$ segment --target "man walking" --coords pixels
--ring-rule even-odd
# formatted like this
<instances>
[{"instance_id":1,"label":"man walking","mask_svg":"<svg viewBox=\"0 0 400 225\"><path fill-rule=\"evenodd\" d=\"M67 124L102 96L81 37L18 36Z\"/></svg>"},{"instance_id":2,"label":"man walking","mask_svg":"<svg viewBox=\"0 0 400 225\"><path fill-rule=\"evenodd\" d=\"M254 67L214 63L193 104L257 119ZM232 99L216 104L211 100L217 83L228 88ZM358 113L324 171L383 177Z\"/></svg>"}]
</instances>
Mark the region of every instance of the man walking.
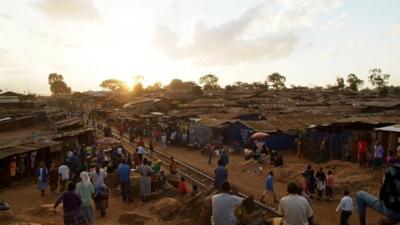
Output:
<instances>
[{"instance_id":1,"label":"man walking","mask_svg":"<svg viewBox=\"0 0 400 225\"><path fill-rule=\"evenodd\" d=\"M228 172L226 168L225 168L223 163L220 159L218 162L218 166L215 170L214 172L215 174L214 185L215 189L219 190L221 184L228 179Z\"/></svg>"},{"instance_id":2,"label":"man walking","mask_svg":"<svg viewBox=\"0 0 400 225\"><path fill-rule=\"evenodd\" d=\"M123 159L119 165L117 169L117 174L119 178L122 196L123 201L125 202L129 202L131 201L130 186L130 171L131 169L129 165L127 164L126 159Z\"/></svg>"},{"instance_id":3,"label":"man walking","mask_svg":"<svg viewBox=\"0 0 400 225\"><path fill-rule=\"evenodd\" d=\"M283 225L309 225L312 220L313 215L313 211L309 203L306 198L297 194L299 189L299 187L294 183L289 183L287 189L288 195L280 200L279 206L278 213L283 216Z\"/></svg>"},{"instance_id":4,"label":"man walking","mask_svg":"<svg viewBox=\"0 0 400 225\"><path fill-rule=\"evenodd\" d=\"M234 212L235 208L242 204L243 198L230 194L231 186L227 180L221 183L220 189L220 193L213 196L212 199L212 225L236 225L236 218Z\"/></svg>"},{"instance_id":5,"label":"man walking","mask_svg":"<svg viewBox=\"0 0 400 225\"><path fill-rule=\"evenodd\" d=\"M68 167L64 161L60 166L59 165L58 171L60 178L60 191L61 193L65 191L66 185L70 177L70 171Z\"/></svg>"}]
</instances>

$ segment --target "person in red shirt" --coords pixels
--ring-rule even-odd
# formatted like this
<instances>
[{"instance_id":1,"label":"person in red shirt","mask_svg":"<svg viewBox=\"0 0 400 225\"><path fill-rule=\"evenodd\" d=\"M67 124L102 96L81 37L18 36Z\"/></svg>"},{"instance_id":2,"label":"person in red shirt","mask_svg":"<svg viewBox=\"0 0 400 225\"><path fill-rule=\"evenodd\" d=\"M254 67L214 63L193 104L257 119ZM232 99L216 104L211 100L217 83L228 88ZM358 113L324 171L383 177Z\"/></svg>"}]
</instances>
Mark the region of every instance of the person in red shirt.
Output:
<instances>
[{"instance_id":1,"label":"person in red shirt","mask_svg":"<svg viewBox=\"0 0 400 225\"><path fill-rule=\"evenodd\" d=\"M185 194L188 193L187 187L186 186L186 182L184 177L182 177L180 178L179 187L179 191L181 194Z\"/></svg>"},{"instance_id":2,"label":"person in red shirt","mask_svg":"<svg viewBox=\"0 0 400 225\"><path fill-rule=\"evenodd\" d=\"M358 142L358 160L360 168L363 167L365 168L366 166L366 161L367 145L367 141L365 139L361 138L360 138Z\"/></svg>"}]
</instances>

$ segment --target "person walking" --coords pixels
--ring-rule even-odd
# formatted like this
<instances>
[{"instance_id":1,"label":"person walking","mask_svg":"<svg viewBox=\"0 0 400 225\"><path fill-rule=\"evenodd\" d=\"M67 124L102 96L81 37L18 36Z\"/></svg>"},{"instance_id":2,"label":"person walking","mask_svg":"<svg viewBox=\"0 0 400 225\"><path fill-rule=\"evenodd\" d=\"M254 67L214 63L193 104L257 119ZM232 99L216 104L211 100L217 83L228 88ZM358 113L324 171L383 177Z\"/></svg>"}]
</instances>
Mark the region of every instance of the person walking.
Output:
<instances>
[{"instance_id":1,"label":"person walking","mask_svg":"<svg viewBox=\"0 0 400 225\"><path fill-rule=\"evenodd\" d=\"M331 170L328 170L328 174L326 180L326 191L325 189L326 193L327 199L329 202L332 202L333 198L334 179L334 177Z\"/></svg>"},{"instance_id":2,"label":"person walking","mask_svg":"<svg viewBox=\"0 0 400 225\"><path fill-rule=\"evenodd\" d=\"M326 185L326 176L321 166L319 170L316 174L315 179L316 177L317 194L319 200L321 200L325 191Z\"/></svg>"},{"instance_id":3,"label":"person walking","mask_svg":"<svg viewBox=\"0 0 400 225\"><path fill-rule=\"evenodd\" d=\"M309 225L312 220L313 216L313 211L310 204L305 197L298 195L298 190L299 190L298 186L294 183L288 183L287 189L288 195L282 198L279 204L278 213L283 216L283 225L291 225L295 224L300 225Z\"/></svg>"},{"instance_id":4,"label":"person walking","mask_svg":"<svg viewBox=\"0 0 400 225\"><path fill-rule=\"evenodd\" d=\"M225 151L223 149L221 152L220 160L223 162L225 168L227 166L229 162L229 158Z\"/></svg>"},{"instance_id":5,"label":"person walking","mask_svg":"<svg viewBox=\"0 0 400 225\"><path fill-rule=\"evenodd\" d=\"M59 181L59 175L58 170L55 164L56 163L51 163L51 167L49 171L48 180L49 180L50 190L52 194L56 192L58 187Z\"/></svg>"},{"instance_id":6,"label":"person walking","mask_svg":"<svg viewBox=\"0 0 400 225\"><path fill-rule=\"evenodd\" d=\"M138 145L137 150L136 148L136 152L139 162L139 164L141 164L143 160L143 156L145 152L145 150L143 146L142 145Z\"/></svg>"},{"instance_id":7,"label":"person walking","mask_svg":"<svg viewBox=\"0 0 400 225\"><path fill-rule=\"evenodd\" d=\"M171 175L176 175L177 173L177 168L176 163L173 156L171 156L170 159L169 167L169 171Z\"/></svg>"},{"instance_id":8,"label":"person walking","mask_svg":"<svg viewBox=\"0 0 400 225\"><path fill-rule=\"evenodd\" d=\"M215 145L210 143L207 147L208 153L208 164L210 164L211 166L212 162L212 158L215 152Z\"/></svg>"},{"instance_id":9,"label":"person walking","mask_svg":"<svg viewBox=\"0 0 400 225\"><path fill-rule=\"evenodd\" d=\"M165 150L167 147L167 136L165 132L164 132L160 138L161 146L161 150Z\"/></svg>"},{"instance_id":10,"label":"person walking","mask_svg":"<svg viewBox=\"0 0 400 225\"><path fill-rule=\"evenodd\" d=\"M298 159L302 159L303 157L303 146L304 146L302 138L299 138L297 144L297 155Z\"/></svg>"},{"instance_id":11,"label":"person walking","mask_svg":"<svg viewBox=\"0 0 400 225\"><path fill-rule=\"evenodd\" d=\"M276 196L276 193L274 187L274 175L273 171L270 171L267 177L265 185L265 190L262 195L260 201L260 202L264 203L264 198L267 193L271 193L273 197L274 203L278 203Z\"/></svg>"},{"instance_id":12,"label":"person walking","mask_svg":"<svg viewBox=\"0 0 400 225\"><path fill-rule=\"evenodd\" d=\"M94 194L94 189L92 184L90 180L89 174L85 171L84 171L80 173L80 177L81 181L76 184L76 193L80 196L81 200L82 203L80 208L81 214L86 220L89 224L93 224L94 219L93 215L93 211L92 204L93 204L92 197Z\"/></svg>"},{"instance_id":13,"label":"person walking","mask_svg":"<svg viewBox=\"0 0 400 225\"><path fill-rule=\"evenodd\" d=\"M62 194L56 201L53 208L56 209L59 204L63 203L63 214L64 225L84 225L88 223L82 217L80 212L80 208L82 204L80 197L75 193L75 187L76 187L75 183L71 182L68 185L67 191L62 193Z\"/></svg>"},{"instance_id":14,"label":"person walking","mask_svg":"<svg viewBox=\"0 0 400 225\"><path fill-rule=\"evenodd\" d=\"M186 184L185 178L182 176L180 179L179 183L178 187L179 185L179 190L180 194L184 194L183 195L188 193L187 187Z\"/></svg>"},{"instance_id":15,"label":"person walking","mask_svg":"<svg viewBox=\"0 0 400 225\"><path fill-rule=\"evenodd\" d=\"M122 198L124 202L130 202L131 200L130 175L131 169L129 165L127 163L125 159L124 158L118 166L117 170L117 174L119 178L120 183L120 187L122 195Z\"/></svg>"},{"instance_id":16,"label":"person walking","mask_svg":"<svg viewBox=\"0 0 400 225\"><path fill-rule=\"evenodd\" d=\"M64 161L58 168L58 172L60 179L60 193L64 192L66 188L66 185L68 181L70 178L70 171L68 167Z\"/></svg>"},{"instance_id":17,"label":"person walking","mask_svg":"<svg viewBox=\"0 0 400 225\"><path fill-rule=\"evenodd\" d=\"M44 162L40 162L39 164L39 168L37 169L36 174L38 178L39 189L41 193L42 196L45 197L45 189L47 188L48 178L48 170L45 165Z\"/></svg>"},{"instance_id":18,"label":"person walking","mask_svg":"<svg viewBox=\"0 0 400 225\"><path fill-rule=\"evenodd\" d=\"M234 212L236 208L240 206L243 202L243 198L230 194L231 188L231 184L227 181L223 181L220 186L220 193L216 194L217 195L212 196L212 216L211 220L212 225L236 225L237 220Z\"/></svg>"},{"instance_id":19,"label":"person walking","mask_svg":"<svg viewBox=\"0 0 400 225\"><path fill-rule=\"evenodd\" d=\"M143 160L143 164L138 167L138 172L140 175L140 181L139 179L140 187L140 195L143 202L147 201L147 198L148 196L151 192L151 178L152 172L153 172L151 167L148 163L148 161L146 158Z\"/></svg>"},{"instance_id":20,"label":"person walking","mask_svg":"<svg viewBox=\"0 0 400 225\"><path fill-rule=\"evenodd\" d=\"M358 160L359 166L360 168L364 168L366 167L367 157L367 142L364 138L360 138L358 142Z\"/></svg>"},{"instance_id":21,"label":"person walking","mask_svg":"<svg viewBox=\"0 0 400 225\"><path fill-rule=\"evenodd\" d=\"M165 192L164 191L164 189L166 181L166 176L164 175L164 171L160 171L160 173L158 177L157 178L157 190L161 193Z\"/></svg>"},{"instance_id":22,"label":"person walking","mask_svg":"<svg viewBox=\"0 0 400 225\"><path fill-rule=\"evenodd\" d=\"M222 161L220 159L218 162L218 166L214 171L215 176L214 179L214 185L215 189L219 190L221 184L228 179L228 172L226 168L224 166Z\"/></svg>"},{"instance_id":23,"label":"person walking","mask_svg":"<svg viewBox=\"0 0 400 225\"><path fill-rule=\"evenodd\" d=\"M384 162L384 150L378 139L374 147L374 156L373 165L374 169L377 169L382 167Z\"/></svg>"},{"instance_id":24,"label":"person walking","mask_svg":"<svg viewBox=\"0 0 400 225\"><path fill-rule=\"evenodd\" d=\"M336 209L336 213L340 211L339 210L341 211L340 220L340 225L348 225L348 220L350 217L352 213L353 207L353 201L351 197L349 195L349 191L345 190L344 193L344 195L338 205Z\"/></svg>"}]
</instances>

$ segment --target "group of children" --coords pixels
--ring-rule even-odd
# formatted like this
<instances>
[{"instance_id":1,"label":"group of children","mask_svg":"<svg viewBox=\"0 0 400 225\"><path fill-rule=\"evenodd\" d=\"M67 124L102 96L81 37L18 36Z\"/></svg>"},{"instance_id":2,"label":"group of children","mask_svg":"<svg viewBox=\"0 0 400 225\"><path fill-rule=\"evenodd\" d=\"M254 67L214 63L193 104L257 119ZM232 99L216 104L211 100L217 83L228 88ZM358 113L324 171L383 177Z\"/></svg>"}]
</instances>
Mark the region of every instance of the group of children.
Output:
<instances>
[{"instance_id":1,"label":"group of children","mask_svg":"<svg viewBox=\"0 0 400 225\"><path fill-rule=\"evenodd\" d=\"M311 203L312 194L315 192L315 187L317 190L317 195L319 200L321 200L325 192L326 198L327 196L327 201L332 202L333 198L333 194L334 178L331 170L328 171L326 176L322 168L319 168L319 170L314 176L314 171L309 164L306 169L302 174L305 179L305 186L304 191L299 185L299 194L305 197ZM349 194L349 190L345 190L344 194L339 203L336 209L336 212L341 212L340 217L340 225L348 225L348 221L352 213L353 207L353 201ZM265 186L265 190L260 198L260 202L264 203L264 197L269 193L271 194L275 203L279 203L278 202L274 186L274 172L270 171L266 179Z\"/></svg>"}]
</instances>

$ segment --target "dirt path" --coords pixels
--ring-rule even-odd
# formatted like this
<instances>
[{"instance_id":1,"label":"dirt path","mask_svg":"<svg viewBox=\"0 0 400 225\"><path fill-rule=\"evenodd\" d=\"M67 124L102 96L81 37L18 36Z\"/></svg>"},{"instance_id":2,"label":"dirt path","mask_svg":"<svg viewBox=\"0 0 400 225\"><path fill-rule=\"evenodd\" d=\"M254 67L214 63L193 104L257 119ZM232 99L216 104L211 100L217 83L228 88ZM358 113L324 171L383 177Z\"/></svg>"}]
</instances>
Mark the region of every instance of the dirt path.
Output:
<instances>
[{"instance_id":1,"label":"dirt path","mask_svg":"<svg viewBox=\"0 0 400 225\"><path fill-rule=\"evenodd\" d=\"M255 173L247 171L246 166L242 165L244 161L242 155L230 155L230 161L228 166L229 176L229 180L241 190L245 193L253 195L257 199L262 195L266 175L270 169L275 170L275 174L280 174L280 176L276 176L276 188L278 198L285 196L287 183L294 177L300 177L292 173L300 173L309 162L306 160L299 160L290 152L284 153L285 166L282 168L272 168L268 166L263 167L263 175L256 175ZM169 146L165 152L172 155L177 159L191 165L196 168L208 173L212 176L218 160L216 155L212 160L212 165L209 165L207 155L202 155L199 150L192 150L176 147ZM316 222L321 225L334 225L339 224L340 213L335 214L335 209L343 193L335 193L335 197L334 202L330 203L325 201L312 200L312 205L315 212ZM354 170L353 167L348 169L348 175L355 175L366 176L381 177L382 171L376 172L371 170L365 171ZM368 224L372 224L376 225L379 218L378 214L370 210L367 214L367 218ZM365 184L375 195L379 189L379 181L372 183ZM358 216L355 211L350 219L350 224L358 224ZM267 204L276 208L279 206L273 203L272 197L268 196L266 198ZM354 199L355 201L355 193L351 193ZM315 170L318 165L314 165Z\"/></svg>"}]
</instances>

